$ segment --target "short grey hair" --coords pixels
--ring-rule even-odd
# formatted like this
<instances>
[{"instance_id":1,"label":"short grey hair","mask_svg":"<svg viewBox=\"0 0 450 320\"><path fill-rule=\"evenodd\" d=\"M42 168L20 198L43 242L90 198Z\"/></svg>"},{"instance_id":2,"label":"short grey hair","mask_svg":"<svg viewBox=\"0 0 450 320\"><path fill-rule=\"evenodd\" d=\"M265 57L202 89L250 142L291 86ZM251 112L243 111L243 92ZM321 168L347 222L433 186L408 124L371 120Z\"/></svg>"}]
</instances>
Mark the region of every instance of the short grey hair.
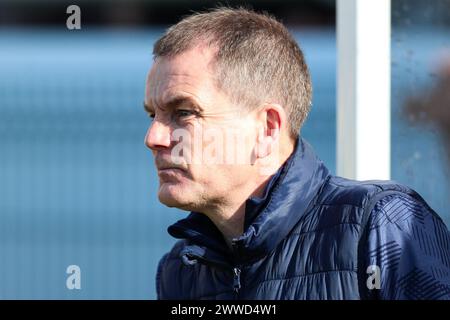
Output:
<instances>
[{"instance_id":1,"label":"short grey hair","mask_svg":"<svg viewBox=\"0 0 450 320\"><path fill-rule=\"evenodd\" d=\"M312 90L310 75L302 51L285 26L267 13L259 13L243 8L228 8L220 7L207 12L192 14L171 27L166 32L154 45L153 54L155 58L162 57L171 57L184 52L204 42L209 46L218 48L215 54L214 64L216 75L216 85L227 94L234 103L241 104L251 109L260 106L262 102L278 103L284 107L288 116L290 136L295 140L298 136L301 128L311 108Z\"/></svg>"}]
</instances>

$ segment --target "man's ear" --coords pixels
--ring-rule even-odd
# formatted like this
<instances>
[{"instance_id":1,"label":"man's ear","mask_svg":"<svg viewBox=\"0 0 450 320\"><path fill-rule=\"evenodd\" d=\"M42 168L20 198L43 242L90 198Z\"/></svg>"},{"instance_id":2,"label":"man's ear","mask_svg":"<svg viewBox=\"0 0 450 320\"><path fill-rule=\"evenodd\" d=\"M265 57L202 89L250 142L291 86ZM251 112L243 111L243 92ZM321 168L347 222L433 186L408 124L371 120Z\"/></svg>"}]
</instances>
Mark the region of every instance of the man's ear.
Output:
<instances>
[{"instance_id":1,"label":"man's ear","mask_svg":"<svg viewBox=\"0 0 450 320\"><path fill-rule=\"evenodd\" d=\"M257 139L256 158L262 158L266 157L275 151L278 151L278 148L281 136L281 132L286 128L287 115L283 107L279 104L267 103L260 110L258 119L260 123L260 128Z\"/></svg>"}]
</instances>

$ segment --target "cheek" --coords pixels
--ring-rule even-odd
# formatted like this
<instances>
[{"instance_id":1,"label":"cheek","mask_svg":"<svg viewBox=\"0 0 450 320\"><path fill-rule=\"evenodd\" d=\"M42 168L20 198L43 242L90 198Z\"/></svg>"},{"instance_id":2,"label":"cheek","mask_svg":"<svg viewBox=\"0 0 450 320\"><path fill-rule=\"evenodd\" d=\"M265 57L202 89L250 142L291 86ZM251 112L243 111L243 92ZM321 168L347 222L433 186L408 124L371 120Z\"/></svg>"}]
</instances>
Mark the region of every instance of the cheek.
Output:
<instances>
[{"instance_id":1,"label":"cheek","mask_svg":"<svg viewBox=\"0 0 450 320\"><path fill-rule=\"evenodd\" d=\"M249 169L247 165L204 165L202 166L196 166L192 171L193 183L199 188L203 189L206 193L210 194L214 193L223 194L233 191L236 187L248 182L250 177L249 173Z\"/></svg>"},{"instance_id":2,"label":"cheek","mask_svg":"<svg viewBox=\"0 0 450 320\"><path fill-rule=\"evenodd\" d=\"M194 177L203 179L207 172L213 175L217 175L221 172L226 172L228 168L221 168L220 165L234 165L251 164L253 161L252 153L253 154L256 142L256 130L252 121L246 121L245 119L232 122L220 123L206 123L199 121L191 121L182 126L175 127L172 133L172 140L174 143L171 152L172 156L192 166L191 170Z\"/></svg>"},{"instance_id":3,"label":"cheek","mask_svg":"<svg viewBox=\"0 0 450 320\"><path fill-rule=\"evenodd\" d=\"M201 189L204 193L213 193L217 191L226 189L228 178L230 172L224 169L222 165L204 165L200 164L190 166L189 170L191 177L189 183L191 188L197 190Z\"/></svg>"},{"instance_id":4,"label":"cheek","mask_svg":"<svg viewBox=\"0 0 450 320\"><path fill-rule=\"evenodd\" d=\"M237 165L252 164L252 156L256 142L256 137L255 130L251 128L246 128L237 124L233 126L210 128L203 131L200 144L195 144L194 153L197 158L195 159L201 159L201 163L205 165ZM229 168L217 168L221 171L225 171ZM200 148L196 147L200 145Z\"/></svg>"}]
</instances>

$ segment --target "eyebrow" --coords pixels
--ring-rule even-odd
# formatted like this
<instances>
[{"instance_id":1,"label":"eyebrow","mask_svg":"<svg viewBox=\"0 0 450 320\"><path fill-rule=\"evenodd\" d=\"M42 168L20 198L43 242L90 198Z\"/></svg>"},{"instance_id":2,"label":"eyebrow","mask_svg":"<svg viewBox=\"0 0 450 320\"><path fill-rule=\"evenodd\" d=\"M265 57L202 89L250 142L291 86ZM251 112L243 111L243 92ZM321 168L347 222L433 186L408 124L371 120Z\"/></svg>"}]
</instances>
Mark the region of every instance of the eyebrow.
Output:
<instances>
[{"instance_id":1,"label":"eyebrow","mask_svg":"<svg viewBox=\"0 0 450 320\"><path fill-rule=\"evenodd\" d=\"M184 96L174 96L164 103L164 106L170 109L173 109L180 105L187 104L188 104L198 109L200 110L198 111L203 111L203 107L202 109L195 100L190 97ZM154 113L154 109L152 105L149 105L144 102L143 105L146 112L150 113Z\"/></svg>"}]
</instances>

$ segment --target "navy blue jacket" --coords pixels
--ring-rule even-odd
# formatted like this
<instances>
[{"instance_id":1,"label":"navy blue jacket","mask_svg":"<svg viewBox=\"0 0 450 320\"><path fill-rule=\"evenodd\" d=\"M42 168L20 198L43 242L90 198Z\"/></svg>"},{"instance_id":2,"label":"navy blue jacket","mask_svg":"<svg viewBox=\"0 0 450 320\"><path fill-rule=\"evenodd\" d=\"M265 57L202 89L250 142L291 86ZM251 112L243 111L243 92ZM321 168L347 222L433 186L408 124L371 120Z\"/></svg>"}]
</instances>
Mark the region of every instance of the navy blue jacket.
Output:
<instances>
[{"instance_id":1,"label":"navy blue jacket","mask_svg":"<svg viewBox=\"0 0 450 320\"><path fill-rule=\"evenodd\" d=\"M229 249L217 228L205 215L193 212L186 218L169 227L168 231L174 237L180 239L159 263L156 279L157 295L159 299L450 299L450 234L442 221L417 193L407 187L387 181L375 181L359 182L332 176L310 147L303 139L299 139L295 151L270 181L262 198L247 200L244 233L233 241L233 248Z\"/></svg>"}]
</instances>

